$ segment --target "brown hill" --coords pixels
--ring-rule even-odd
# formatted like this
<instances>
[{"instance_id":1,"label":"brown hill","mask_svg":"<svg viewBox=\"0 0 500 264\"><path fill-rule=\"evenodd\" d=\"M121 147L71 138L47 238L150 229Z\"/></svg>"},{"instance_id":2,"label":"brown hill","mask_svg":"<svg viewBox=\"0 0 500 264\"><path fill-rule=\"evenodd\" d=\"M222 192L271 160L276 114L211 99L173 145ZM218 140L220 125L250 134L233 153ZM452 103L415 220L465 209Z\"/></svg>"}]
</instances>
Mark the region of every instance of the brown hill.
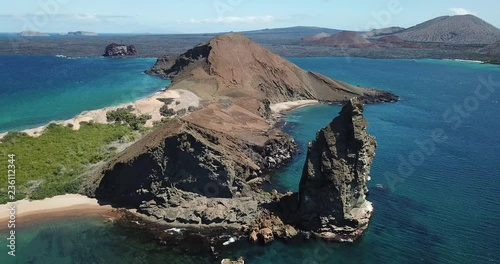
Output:
<instances>
[{"instance_id":1,"label":"brown hill","mask_svg":"<svg viewBox=\"0 0 500 264\"><path fill-rule=\"evenodd\" d=\"M395 34L400 38L407 41L420 42L432 42L454 44L491 44L500 40L500 29L497 28L481 19L472 15L458 15L456 16L446 16L438 17L409 28L402 32Z\"/></svg>"},{"instance_id":2,"label":"brown hill","mask_svg":"<svg viewBox=\"0 0 500 264\"><path fill-rule=\"evenodd\" d=\"M228 34L216 37L206 43L201 44L186 52L175 59L164 57L159 59L156 65L146 72L173 79L169 89L186 89L192 91L202 98L207 99L213 99L243 97L255 98L259 100L267 99L272 103L303 99L315 99L336 102L345 101L354 96L358 96L372 101L384 94L390 102L389 93L357 87L331 79L320 74L305 71L289 61L269 51L248 38L240 34Z\"/></svg>"},{"instance_id":3,"label":"brown hill","mask_svg":"<svg viewBox=\"0 0 500 264\"><path fill-rule=\"evenodd\" d=\"M355 32L349 31L345 31L326 37L317 39L313 39L309 41L310 43L320 45L330 46L334 47L355 48L377 48L377 45L372 43L364 38L360 35ZM304 40L311 39L306 37Z\"/></svg>"}]
</instances>

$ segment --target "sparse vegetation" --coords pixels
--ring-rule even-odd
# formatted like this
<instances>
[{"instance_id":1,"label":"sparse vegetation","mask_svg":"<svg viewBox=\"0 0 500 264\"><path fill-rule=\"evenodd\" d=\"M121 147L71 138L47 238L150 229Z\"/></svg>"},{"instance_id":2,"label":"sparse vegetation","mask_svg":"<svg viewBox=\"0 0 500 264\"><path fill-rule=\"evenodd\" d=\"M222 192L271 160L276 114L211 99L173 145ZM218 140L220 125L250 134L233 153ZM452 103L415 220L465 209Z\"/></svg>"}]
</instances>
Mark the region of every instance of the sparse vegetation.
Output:
<instances>
[{"instance_id":1,"label":"sparse vegetation","mask_svg":"<svg viewBox=\"0 0 500 264\"><path fill-rule=\"evenodd\" d=\"M134 110L132 106L128 106L127 108L118 108L118 109L107 112L106 116L108 122L119 122L127 124L133 129L135 130L139 130L143 127L147 120L151 119L151 115L140 115L138 116L132 113L133 109Z\"/></svg>"},{"instance_id":2,"label":"sparse vegetation","mask_svg":"<svg viewBox=\"0 0 500 264\"><path fill-rule=\"evenodd\" d=\"M203 107L198 106L198 107L193 106L189 106L188 109L189 112L193 112L198 110L202 108Z\"/></svg>"},{"instance_id":3,"label":"sparse vegetation","mask_svg":"<svg viewBox=\"0 0 500 264\"><path fill-rule=\"evenodd\" d=\"M176 114L175 110L173 108L169 108L167 104L163 105L160 109L160 113L161 115L166 117L170 117Z\"/></svg>"},{"instance_id":4,"label":"sparse vegetation","mask_svg":"<svg viewBox=\"0 0 500 264\"><path fill-rule=\"evenodd\" d=\"M184 108L181 109L176 112L177 115L181 116L185 114L186 114L187 110Z\"/></svg>"},{"instance_id":5,"label":"sparse vegetation","mask_svg":"<svg viewBox=\"0 0 500 264\"><path fill-rule=\"evenodd\" d=\"M78 192L82 181L81 175L89 165L108 159L115 154L116 148L108 148L107 145L114 141L125 142L136 138L131 126L122 123L108 124L101 124L82 122L79 130L72 130L70 127L51 123L39 137L31 137L21 132L9 132L2 140L0 147L0 156L5 157L9 154L15 154L16 178L16 198L21 199L28 197L32 199L41 199L61 194ZM0 181L0 204L7 202L7 181ZM7 158L3 158L0 162L1 167L7 168Z\"/></svg>"},{"instance_id":6,"label":"sparse vegetation","mask_svg":"<svg viewBox=\"0 0 500 264\"><path fill-rule=\"evenodd\" d=\"M165 117L163 118L159 121L155 121L153 122L153 126L154 128L159 127L168 122L172 119L168 117Z\"/></svg>"}]
</instances>

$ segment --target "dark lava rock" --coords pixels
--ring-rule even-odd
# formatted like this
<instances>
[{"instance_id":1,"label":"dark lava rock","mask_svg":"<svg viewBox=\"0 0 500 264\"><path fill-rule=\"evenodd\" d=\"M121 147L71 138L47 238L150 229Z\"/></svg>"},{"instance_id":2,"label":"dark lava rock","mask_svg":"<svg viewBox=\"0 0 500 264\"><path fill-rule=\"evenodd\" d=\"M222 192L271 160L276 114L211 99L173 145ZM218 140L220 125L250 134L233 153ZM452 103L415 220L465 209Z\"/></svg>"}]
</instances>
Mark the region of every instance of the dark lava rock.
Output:
<instances>
[{"instance_id":1,"label":"dark lava rock","mask_svg":"<svg viewBox=\"0 0 500 264\"><path fill-rule=\"evenodd\" d=\"M132 56L138 54L134 45L125 45L114 43L112 43L107 46L103 55L104 56L108 57L127 56Z\"/></svg>"},{"instance_id":2,"label":"dark lava rock","mask_svg":"<svg viewBox=\"0 0 500 264\"><path fill-rule=\"evenodd\" d=\"M356 239L366 229L373 210L372 203L366 200L367 189L366 184L369 179L370 166L374 158L376 145L375 139L366 132L367 121L363 117L363 105L357 98L353 98L344 106L339 115L327 126L319 131L315 140L310 142L307 157L299 187L299 203L300 225L302 229L311 231L324 239L340 241Z\"/></svg>"}]
</instances>

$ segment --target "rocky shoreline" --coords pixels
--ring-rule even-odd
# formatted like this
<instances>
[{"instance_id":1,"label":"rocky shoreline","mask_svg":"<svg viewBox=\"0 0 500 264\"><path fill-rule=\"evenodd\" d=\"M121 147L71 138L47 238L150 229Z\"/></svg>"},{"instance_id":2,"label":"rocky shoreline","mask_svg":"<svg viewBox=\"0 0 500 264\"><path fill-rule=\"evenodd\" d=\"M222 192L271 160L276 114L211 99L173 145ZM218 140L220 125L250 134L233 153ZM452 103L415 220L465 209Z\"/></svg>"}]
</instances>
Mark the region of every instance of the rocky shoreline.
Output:
<instances>
[{"instance_id":1,"label":"rocky shoreline","mask_svg":"<svg viewBox=\"0 0 500 264\"><path fill-rule=\"evenodd\" d=\"M344 171L329 170L333 175L328 174L321 177L339 177L348 183L350 175L356 177L357 187L349 194L332 194L332 191L340 185L334 181L327 185L321 180L324 190L312 188L310 196L318 196L316 204L322 204L318 209L303 201L308 192L305 186L308 178L318 178L312 175L311 168L306 163L299 193L279 193L275 190L268 192L263 191L256 182L253 188L244 196L228 198L212 197L172 188L161 189L157 197L163 197L162 203L158 203L158 198L140 204L137 210L126 212L118 224L127 228L140 228L160 243L170 245L181 245L182 250L188 250L179 241L189 240L196 236L199 243L192 245L198 254L209 254L215 257L224 249L225 243L247 239L252 242L266 244L276 239L295 240L303 240L315 237L338 242L354 242L368 226L368 221L373 211L372 204L364 199L367 193L366 184L376 144L373 138L365 134L366 122L362 117L362 103L357 99L353 99L343 109L340 116L324 129L319 132L317 141L332 137L324 136L328 127L350 127L357 131L352 130L349 135L339 134L337 138L345 139L351 137L358 138L358 143L351 142L321 143L321 146L334 147L339 144L348 149L361 143L362 149L351 149L352 153L332 154L330 160L334 163L339 160L333 156L342 156ZM327 197L343 202L342 209L337 208L338 204L332 204L332 209L324 208ZM324 217L333 219L333 223L325 225L320 212L336 212L340 215L334 216L328 214ZM319 153L313 143L308 152L308 160ZM350 125L343 123L346 118L358 122ZM317 221L324 223L315 227ZM313 220L314 215L318 215L318 220ZM354 204L350 199L357 199ZM350 174L351 169L357 173ZM347 208L349 213L343 211ZM289 160L285 160L282 165Z\"/></svg>"}]
</instances>

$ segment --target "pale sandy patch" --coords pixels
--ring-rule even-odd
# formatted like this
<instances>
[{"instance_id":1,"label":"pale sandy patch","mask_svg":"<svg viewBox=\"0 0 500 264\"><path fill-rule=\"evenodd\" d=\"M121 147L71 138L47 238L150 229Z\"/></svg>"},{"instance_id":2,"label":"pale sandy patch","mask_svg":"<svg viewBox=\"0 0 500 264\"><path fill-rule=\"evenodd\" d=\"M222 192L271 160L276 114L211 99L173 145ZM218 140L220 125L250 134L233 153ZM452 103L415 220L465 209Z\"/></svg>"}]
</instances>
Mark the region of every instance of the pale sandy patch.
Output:
<instances>
[{"instance_id":1,"label":"pale sandy patch","mask_svg":"<svg viewBox=\"0 0 500 264\"><path fill-rule=\"evenodd\" d=\"M280 103L272 104L270 106L271 110L275 113L279 113L292 110L296 108L302 107L304 106L317 104L320 103L316 100L299 100L297 101L289 101Z\"/></svg>"},{"instance_id":2,"label":"pale sandy patch","mask_svg":"<svg viewBox=\"0 0 500 264\"><path fill-rule=\"evenodd\" d=\"M99 213L106 214L114 209L109 205L100 205L97 200L78 194L66 194L44 199L45 200L36 200L30 201L26 199L15 202L15 208L16 222L32 220L35 217L41 219L55 216L60 217L76 215L85 215L93 213ZM2 204L0 207L0 223L5 223L6 226L10 216L8 209L13 204Z\"/></svg>"}]
</instances>

